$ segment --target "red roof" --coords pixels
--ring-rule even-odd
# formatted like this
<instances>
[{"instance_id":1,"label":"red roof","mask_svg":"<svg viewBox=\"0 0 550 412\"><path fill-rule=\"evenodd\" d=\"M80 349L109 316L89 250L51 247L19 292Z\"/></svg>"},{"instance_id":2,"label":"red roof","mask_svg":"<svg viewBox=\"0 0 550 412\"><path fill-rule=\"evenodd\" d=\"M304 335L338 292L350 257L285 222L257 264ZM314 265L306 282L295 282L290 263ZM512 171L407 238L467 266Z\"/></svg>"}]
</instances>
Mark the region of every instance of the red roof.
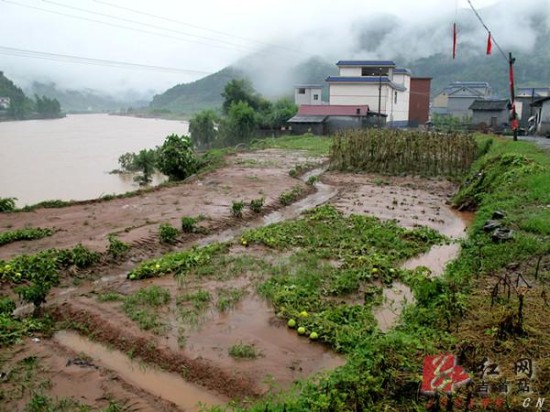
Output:
<instances>
[{"instance_id":1,"label":"red roof","mask_svg":"<svg viewBox=\"0 0 550 412\"><path fill-rule=\"evenodd\" d=\"M369 109L368 105L301 105L298 111L298 115L305 116L313 115L336 116L355 116L359 115L366 116Z\"/></svg>"}]
</instances>

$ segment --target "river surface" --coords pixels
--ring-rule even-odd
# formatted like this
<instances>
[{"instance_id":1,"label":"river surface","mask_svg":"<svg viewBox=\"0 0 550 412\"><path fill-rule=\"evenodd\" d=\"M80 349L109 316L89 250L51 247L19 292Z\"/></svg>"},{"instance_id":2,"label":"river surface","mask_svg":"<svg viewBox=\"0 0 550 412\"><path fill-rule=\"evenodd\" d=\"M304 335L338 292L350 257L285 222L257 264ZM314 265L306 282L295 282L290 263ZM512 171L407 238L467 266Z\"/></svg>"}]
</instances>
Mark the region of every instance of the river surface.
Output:
<instances>
[{"instance_id":1,"label":"river surface","mask_svg":"<svg viewBox=\"0 0 550 412\"><path fill-rule=\"evenodd\" d=\"M133 176L112 174L107 173L119 167L118 158L122 153L139 151L144 148L153 148L162 143L167 135L174 133L179 135L188 133L188 123L183 121L174 121L116 116L104 114L88 114L84 115L70 115L62 119L0 122L0 197L16 197L18 206L54 199L69 200L86 200L114 193L118 194L137 189L138 185L133 180ZM158 183L164 178L158 174L153 183Z\"/></svg>"}]
</instances>

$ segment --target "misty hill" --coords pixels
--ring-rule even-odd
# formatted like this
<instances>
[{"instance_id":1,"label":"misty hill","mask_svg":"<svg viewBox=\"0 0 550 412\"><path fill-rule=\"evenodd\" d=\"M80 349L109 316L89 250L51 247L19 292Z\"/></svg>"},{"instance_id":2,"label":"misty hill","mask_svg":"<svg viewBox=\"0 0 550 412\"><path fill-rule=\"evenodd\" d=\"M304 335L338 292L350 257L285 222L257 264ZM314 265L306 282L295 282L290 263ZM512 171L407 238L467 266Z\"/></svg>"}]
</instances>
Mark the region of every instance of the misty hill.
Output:
<instances>
[{"instance_id":1,"label":"misty hill","mask_svg":"<svg viewBox=\"0 0 550 412\"><path fill-rule=\"evenodd\" d=\"M104 92L89 89L77 90L66 90L59 88L54 82L45 83L37 82L33 82L26 90L29 95L35 95L44 96L57 99L60 103L63 111L70 113L103 112L125 110L130 107L142 107L148 105L148 101L135 93L127 92L125 95L114 97Z\"/></svg>"},{"instance_id":2,"label":"misty hill","mask_svg":"<svg viewBox=\"0 0 550 412\"><path fill-rule=\"evenodd\" d=\"M23 90L16 85L0 71L0 97L8 97L10 100L10 107L4 115L3 117L16 118L23 118L26 114L32 110L32 100L28 99Z\"/></svg>"},{"instance_id":3,"label":"misty hill","mask_svg":"<svg viewBox=\"0 0 550 412\"><path fill-rule=\"evenodd\" d=\"M455 17L445 16L435 20L407 26L395 16L374 17L369 21L360 21L353 23L345 43L352 44L351 48L342 44L341 49L319 53L319 57L283 55L275 50L265 50L249 56L221 71L189 84L180 84L155 97L149 106L155 109L165 109L190 114L206 107L215 108L221 106L222 100L220 95L226 83L236 77L249 77L258 91L267 97L292 96L294 85L304 83L324 83L325 78L337 73L336 61L340 59L375 59L394 60L398 66L410 68L415 76L432 77L432 96L453 81L482 81L490 83L496 94L502 97L509 97L507 53L511 51L516 59L515 69L516 87L550 87L550 31L548 9L534 7L513 13L512 22L501 21L508 29L503 44L504 57L494 44L492 56L485 56L486 34L470 10L461 10L457 17L459 24L459 41L456 60L451 58L452 41L448 28ZM491 23L498 24L505 3L484 9L483 14L492 18ZM320 33L308 33L308 39L315 39Z\"/></svg>"},{"instance_id":4,"label":"misty hill","mask_svg":"<svg viewBox=\"0 0 550 412\"><path fill-rule=\"evenodd\" d=\"M165 109L175 112L191 114L206 108L220 108L223 102L222 93L226 84L232 79L243 78L251 78L256 89L266 97L277 98L286 96L293 99L294 84L324 83L326 77L337 73L336 66L319 58L311 58L293 67L286 75L282 86L278 87L282 80L280 71L276 74L269 71L247 70L243 67L254 67L258 57L254 55L238 63L240 68L233 66L227 67L218 72L191 83L177 85L154 97L150 105L151 109ZM293 82L285 81L293 78Z\"/></svg>"}]
</instances>

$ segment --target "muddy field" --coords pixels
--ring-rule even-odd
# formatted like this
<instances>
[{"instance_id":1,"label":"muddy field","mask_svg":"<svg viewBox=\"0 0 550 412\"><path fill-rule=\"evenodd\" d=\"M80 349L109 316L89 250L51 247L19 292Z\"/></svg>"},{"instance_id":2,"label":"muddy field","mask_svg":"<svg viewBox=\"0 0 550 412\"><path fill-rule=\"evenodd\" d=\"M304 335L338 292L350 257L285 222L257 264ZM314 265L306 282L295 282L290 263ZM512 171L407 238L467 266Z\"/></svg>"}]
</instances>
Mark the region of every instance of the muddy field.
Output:
<instances>
[{"instance_id":1,"label":"muddy field","mask_svg":"<svg viewBox=\"0 0 550 412\"><path fill-rule=\"evenodd\" d=\"M42 388L52 398L71 398L96 410L106 409L113 400L133 411L198 410L200 402L211 405L261 396L267 392L289 388L297 380L318 372L335 368L345 363L346 359L323 345L299 336L278 318L270 303L258 295L257 286L266 279L265 264L287 260L288 255L257 246L243 247L238 239L244 228L257 227L297 217L302 211L327 202L346 214L364 214L395 220L409 229L425 224L454 240L462 238L471 215L454 213L446 204L457 187L446 181L325 173L312 190L303 180L289 177L289 170L299 164L321 164L325 160L307 157L304 153L266 150L230 156L227 165L176 187L164 188L143 196L59 209L40 209L34 212L0 215L0 228L53 227L57 231L51 237L29 242L17 242L0 248L0 259L52 247L63 248L80 243L104 252L108 233L114 232L142 252L123 262L105 263L79 285L54 291L47 310L67 327L50 338L30 339L1 354L5 373L34 365L28 379ZM223 241L232 242L228 252L218 264L216 273L196 274L183 280L172 276L132 282L125 277L139 260L196 244L203 245ZM206 216L205 223L211 234L180 238L180 244L172 248L160 247L156 233L159 222L168 222L178 227L181 216ZM384 288L382 304L374 311L380 330L387 330L395 324L404 304L411 301L412 295L404 285L394 281L393 287ZM446 263L458 254L458 243L435 247L426 254L401 263L403 267L427 266L433 276L440 275ZM233 200L262 197L266 198L267 212L259 218L249 214L242 220L230 218L229 207ZM32 390L17 391L8 378L2 389L8 396L0 410L19 410L31 398ZM149 307L141 301L129 309L129 297L138 297L141 291L153 291L164 295L163 304ZM277 202L279 195L297 185L303 186L306 196L300 201L284 208ZM237 356L233 351L239 349L253 351L249 356ZM142 314L132 320L128 314Z\"/></svg>"}]
</instances>

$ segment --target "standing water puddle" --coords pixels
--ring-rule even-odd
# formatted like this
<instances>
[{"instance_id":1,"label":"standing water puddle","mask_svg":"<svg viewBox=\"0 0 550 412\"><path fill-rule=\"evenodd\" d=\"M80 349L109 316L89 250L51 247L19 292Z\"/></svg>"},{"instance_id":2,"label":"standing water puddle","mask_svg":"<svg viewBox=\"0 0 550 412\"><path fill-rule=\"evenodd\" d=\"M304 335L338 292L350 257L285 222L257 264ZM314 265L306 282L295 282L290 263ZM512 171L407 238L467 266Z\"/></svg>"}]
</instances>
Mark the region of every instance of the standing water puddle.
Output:
<instances>
[{"instance_id":1,"label":"standing water puddle","mask_svg":"<svg viewBox=\"0 0 550 412\"><path fill-rule=\"evenodd\" d=\"M197 411L201 410L199 403L210 406L223 405L227 400L215 396L201 387L185 381L178 375L150 368L144 368L143 364L132 361L120 351L108 349L104 346L82 337L76 333L67 331L61 331L54 334L54 339L62 345L76 352L90 357L101 366L116 372L127 382L152 394L172 402L187 411Z\"/></svg>"},{"instance_id":2,"label":"standing water puddle","mask_svg":"<svg viewBox=\"0 0 550 412\"><path fill-rule=\"evenodd\" d=\"M451 217L451 222L439 232L454 239L452 243L443 245L435 245L427 252L407 260L401 266L401 268L411 270L421 266L427 267L431 272L431 277L438 277L443 274L448 263L457 258L460 251L460 246L456 238L464 238L466 226L471 222L472 215L468 213L460 213L449 210ZM405 306L415 302L414 296L410 288L406 285L400 282L393 282L392 287L383 289L383 301L382 305L374 309L373 313L377 321L381 331L385 332L395 325L404 307Z\"/></svg>"}]
</instances>

